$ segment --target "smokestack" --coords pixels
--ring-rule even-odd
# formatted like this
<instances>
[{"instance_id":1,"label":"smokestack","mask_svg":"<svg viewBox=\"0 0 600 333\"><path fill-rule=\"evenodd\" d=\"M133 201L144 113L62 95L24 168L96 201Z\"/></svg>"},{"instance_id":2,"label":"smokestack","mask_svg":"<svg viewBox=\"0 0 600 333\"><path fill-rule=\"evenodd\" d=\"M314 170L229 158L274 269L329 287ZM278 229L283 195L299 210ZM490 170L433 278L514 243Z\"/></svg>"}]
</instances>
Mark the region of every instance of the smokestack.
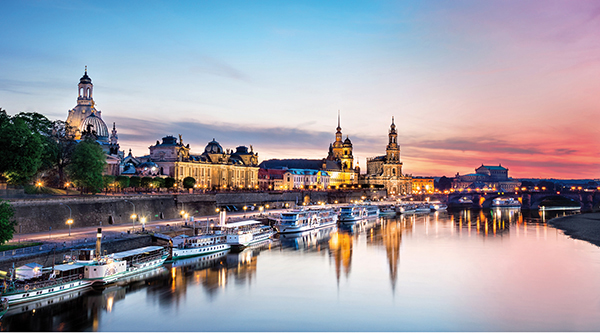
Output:
<instances>
[{"instance_id":1,"label":"smokestack","mask_svg":"<svg viewBox=\"0 0 600 333\"><path fill-rule=\"evenodd\" d=\"M96 249L96 257L98 257L99 258L101 254L101 246L102 232L102 228L98 228L97 234Z\"/></svg>"},{"instance_id":2,"label":"smokestack","mask_svg":"<svg viewBox=\"0 0 600 333\"><path fill-rule=\"evenodd\" d=\"M226 211L227 210L223 209L220 211L219 218L219 222L220 226L225 226L226 218Z\"/></svg>"}]
</instances>

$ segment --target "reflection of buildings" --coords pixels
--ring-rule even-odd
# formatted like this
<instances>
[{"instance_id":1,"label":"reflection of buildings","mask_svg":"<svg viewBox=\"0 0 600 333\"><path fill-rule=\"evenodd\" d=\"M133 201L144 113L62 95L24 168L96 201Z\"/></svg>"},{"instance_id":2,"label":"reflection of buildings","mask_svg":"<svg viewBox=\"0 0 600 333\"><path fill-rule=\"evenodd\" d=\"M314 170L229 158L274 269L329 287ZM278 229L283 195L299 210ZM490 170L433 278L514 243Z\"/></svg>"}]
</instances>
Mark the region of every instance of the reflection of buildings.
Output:
<instances>
[{"instance_id":1,"label":"reflection of buildings","mask_svg":"<svg viewBox=\"0 0 600 333\"><path fill-rule=\"evenodd\" d=\"M490 211L489 213L482 210L478 211L464 210L452 213L448 213L454 224L457 230L461 231L466 230L469 234L472 232L484 236L501 236L509 234L510 226L511 224L522 220L522 216L518 208L499 208Z\"/></svg>"},{"instance_id":2,"label":"reflection of buildings","mask_svg":"<svg viewBox=\"0 0 600 333\"><path fill-rule=\"evenodd\" d=\"M336 232L331 235L329 242L329 248L330 254L334 260L336 272L336 277L339 285L342 268L346 277L348 277L350 272L351 266L352 253L353 243L353 237L350 233L342 232Z\"/></svg>"},{"instance_id":3,"label":"reflection of buildings","mask_svg":"<svg viewBox=\"0 0 600 333\"><path fill-rule=\"evenodd\" d=\"M408 194L412 193L411 176L402 174L402 163L400 159L400 147L397 141L397 133L393 118L389 133L389 141L386 150L386 155L379 156L367 159L367 172L361 180L359 184L374 185L383 185L389 195L404 194Z\"/></svg>"},{"instance_id":4,"label":"reflection of buildings","mask_svg":"<svg viewBox=\"0 0 600 333\"><path fill-rule=\"evenodd\" d=\"M390 281L392 286L392 290L395 290L398 275L400 260L400 248L402 240L402 235L405 230L411 230L410 228L405 229L404 224L406 221L401 221L389 219L382 224L380 228L375 228L373 233L367 239L369 244L378 246L382 245L385 247L388 264L390 272Z\"/></svg>"}]
</instances>

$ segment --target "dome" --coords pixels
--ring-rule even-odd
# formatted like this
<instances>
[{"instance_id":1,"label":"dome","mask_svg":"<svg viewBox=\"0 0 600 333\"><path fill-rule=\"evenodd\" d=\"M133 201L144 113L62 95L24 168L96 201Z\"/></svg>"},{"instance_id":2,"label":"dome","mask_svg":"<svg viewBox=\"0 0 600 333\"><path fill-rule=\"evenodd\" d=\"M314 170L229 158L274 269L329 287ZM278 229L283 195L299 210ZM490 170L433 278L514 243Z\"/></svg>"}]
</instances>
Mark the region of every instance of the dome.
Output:
<instances>
[{"instance_id":1,"label":"dome","mask_svg":"<svg viewBox=\"0 0 600 333\"><path fill-rule=\"evenodd\" d=\"M80 126L80 131L83 132L88 130L88 126L90 126L91 130L95 131L98 140L106 141L109 136L108 129L106 125L102 119L98 117L93 113L88 116L88 117L84 119Z\"/></svg>"},{"instance_id":2,"label":"dome","mask_svg":"<svg viewBox=\"0 0 600 333\"><path fill-rule=\"evenodd\" d=\"M223 149L219 143L213 138L213 140L207 144L206 148L205 149L205 153L212 154L221 154L223 153Z\"/></svg>"},{"instance_id":3,"label":"dome","mask_svg":"<svg viewBox=\"0 0 600 333\"><path fill-rule=\"evenodd\" d=\"M87 74L87 68L84 74L81 78L80 80L80 84L90 84L92 83L91 79Z\"/></svg>"},{"instance_id":4,"label":"dome","mask_svg":"<svg viewBox=\"0 0 600 333\"><path fill-rule=\"evenodd\" d=\"M351 145L351 140L347 137L344 141L344 145Z\"/></svg>"}]
</instances>

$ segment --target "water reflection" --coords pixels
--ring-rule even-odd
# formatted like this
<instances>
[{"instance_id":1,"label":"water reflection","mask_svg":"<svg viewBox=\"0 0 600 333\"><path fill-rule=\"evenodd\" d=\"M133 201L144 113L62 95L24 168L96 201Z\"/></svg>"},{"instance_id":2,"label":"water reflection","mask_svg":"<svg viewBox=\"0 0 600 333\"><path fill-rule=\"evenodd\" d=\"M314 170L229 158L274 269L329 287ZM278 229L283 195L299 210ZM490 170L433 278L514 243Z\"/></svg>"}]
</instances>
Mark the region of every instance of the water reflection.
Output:
<instances>
[{"instance_id":1,"label":"water reflection","mask_svg":"<svg viewBox=\"0 0 600 333\"><path fill-rule=\"evenodd\" d=\"M597 296L600 292L596 282L600 269L598 254L584 243L562 237L546 223L551 217L568 214L563 212L525 213L517 209L473 210L454 211L367 220L347 229L334 227L295 235L281 235L278 241L266 243L238 253L226 252L176 261L161 268L97 291L72 295L48 304L10 312L0 322L1 331L31 331L64 330L72 331L107 330L210 331L351 330L434 330L548 330L556 328L570 330L599 328ZM558 326L554 324L577 322L585 324ZM547 238L549 230L557 236ZM361 316L356 316L356 309L361 309Z\"/></svg>"}]
</instances>

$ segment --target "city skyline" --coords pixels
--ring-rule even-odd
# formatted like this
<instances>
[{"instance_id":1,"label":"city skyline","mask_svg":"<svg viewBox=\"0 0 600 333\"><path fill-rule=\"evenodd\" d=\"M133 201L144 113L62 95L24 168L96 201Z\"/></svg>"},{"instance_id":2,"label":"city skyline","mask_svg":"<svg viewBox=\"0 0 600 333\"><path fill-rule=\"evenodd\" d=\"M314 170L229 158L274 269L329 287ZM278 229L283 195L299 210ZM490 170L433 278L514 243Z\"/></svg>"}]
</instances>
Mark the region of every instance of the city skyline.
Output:
<instances>
[{"instance_id":1,"label":"city skyline","mask_svg":"<svg viewBox=\"0 0 600 333\"><path fill-rule=\"evenodd\" d=\"M85 4L67 1L56 3L34 2L6 2L7 17L2 23L5 33L0 38L4 56L0 64L0 106L11 114L33 110L54 119L66 120L68 110L75 105L78 80L86 64L94 85L94 99L108 124L116 121L122 149L132 148L135 155L147 155L149 146L166 135L180 135L199 154L213 137L226 148L252 144L262 160L273 158L324 158L334 137L338 109L344 136L349 135L362 170L367 158L384 153L391 116L395 116L405 173L421 176L438 176L468 173L481 164L503 164L515 178L598 178L600 167L600 136L596 123L600 102L597 98L600 42L594 34L600 27L600 5L591 1L543 3L518 1L481 3L470 1L442 2L393 2L211 3L150 3L143 8L116 2Z\"/></svg>"}]
</instances>

